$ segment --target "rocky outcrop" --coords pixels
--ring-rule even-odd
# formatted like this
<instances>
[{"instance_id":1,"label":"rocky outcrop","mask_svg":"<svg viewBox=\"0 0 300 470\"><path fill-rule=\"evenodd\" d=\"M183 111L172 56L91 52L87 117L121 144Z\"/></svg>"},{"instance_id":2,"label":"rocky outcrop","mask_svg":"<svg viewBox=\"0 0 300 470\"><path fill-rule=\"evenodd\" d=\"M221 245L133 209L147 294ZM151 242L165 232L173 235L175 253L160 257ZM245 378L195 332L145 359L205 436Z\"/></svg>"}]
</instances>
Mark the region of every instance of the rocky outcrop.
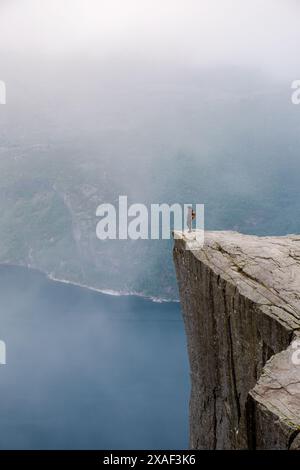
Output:
<instances>
[{"instance_id":1,"label":"rocky outcrop","mask_svg":"<svg viewBox=\"0 0 300 470\"><path fill-rule=\"evenodd\" d=\"M190 446L194 449L300 449L300 344L297 340L300 327L300 236L270 237L248 236L233 232L206 232L204 246L193 246L193 252L189 248L188 235L175 231L174 258L187 337L191 372L190 425Z\"/></svg>"}]
</instances>

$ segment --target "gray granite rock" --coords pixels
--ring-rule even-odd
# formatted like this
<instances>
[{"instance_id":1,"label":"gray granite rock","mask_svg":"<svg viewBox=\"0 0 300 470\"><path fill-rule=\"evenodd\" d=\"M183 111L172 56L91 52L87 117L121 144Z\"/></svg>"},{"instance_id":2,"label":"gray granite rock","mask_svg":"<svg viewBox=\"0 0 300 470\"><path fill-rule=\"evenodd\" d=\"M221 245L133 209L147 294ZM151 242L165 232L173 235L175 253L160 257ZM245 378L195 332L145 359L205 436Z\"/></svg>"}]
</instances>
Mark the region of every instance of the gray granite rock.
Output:
<instances>
[{"instance_id":1,"label":"gray granite rock","mask_svg":"<svg viewBox=\"0 0 300 470\"><path fill-rule=\"evenodd\" d=\"M300 237L294 235L282 237L260 237L243 235L235 232L206 232L204 246L193 246L193 251L189 250L189 235L175 231L174 258L187 337L191 372L190 429L190 448L211 449L274 448L279 449L300 448L300 365L293 362L297 350L293 341L300 327Z\"/></svg>"}]
</instances>

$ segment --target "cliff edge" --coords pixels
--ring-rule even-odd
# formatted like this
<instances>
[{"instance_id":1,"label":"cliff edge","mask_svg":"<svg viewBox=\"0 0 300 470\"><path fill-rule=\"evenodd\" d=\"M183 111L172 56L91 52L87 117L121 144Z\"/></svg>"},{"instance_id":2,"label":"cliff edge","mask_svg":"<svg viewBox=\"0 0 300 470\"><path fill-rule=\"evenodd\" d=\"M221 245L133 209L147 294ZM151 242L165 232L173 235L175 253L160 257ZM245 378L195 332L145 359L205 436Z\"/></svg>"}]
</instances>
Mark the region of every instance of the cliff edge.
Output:
<instances>
[{"instance_id":1,"label":"cliff edge","mask_svg":"<svg viewBox=\"0 0 300 470\"><path fill-rule=\"evenodd\" d=\"M300 345L297 341L300 331L300 236L262 237L244 235L234 232L206 232L204 246L191 251L187 249L186 234L175 231L174 259L187 337L191 376L190 423L190 447L194 449L300 449Z\"/></svg>"}]
</instances>

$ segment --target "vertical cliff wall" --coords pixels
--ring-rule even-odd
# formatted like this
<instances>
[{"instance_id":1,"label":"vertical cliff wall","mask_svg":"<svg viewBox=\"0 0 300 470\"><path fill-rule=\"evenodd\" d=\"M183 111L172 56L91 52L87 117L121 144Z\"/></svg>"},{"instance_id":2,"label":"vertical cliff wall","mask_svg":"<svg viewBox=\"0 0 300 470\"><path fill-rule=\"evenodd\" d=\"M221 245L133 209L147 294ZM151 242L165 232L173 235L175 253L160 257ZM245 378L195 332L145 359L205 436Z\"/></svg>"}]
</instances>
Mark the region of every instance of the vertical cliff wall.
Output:
<instances>
[{"instance_id":1,"label":"vertical cliff wall","mask_svg":"<svg viewBox=\"0 0 300 470\"><path fill-rule=\"evenodd\" d=\"M205 245L194 251L187 250L187 236L177 232L174 247L174 258L187 337L191 375L190 422L190 447L200 449L243 449L247 448L268 449L300 449L300 367L297 363L297 336L300 331L300 236L272 237L259 237L242 235L234 232L206 232Z\"/></svg>"}]
</instances>

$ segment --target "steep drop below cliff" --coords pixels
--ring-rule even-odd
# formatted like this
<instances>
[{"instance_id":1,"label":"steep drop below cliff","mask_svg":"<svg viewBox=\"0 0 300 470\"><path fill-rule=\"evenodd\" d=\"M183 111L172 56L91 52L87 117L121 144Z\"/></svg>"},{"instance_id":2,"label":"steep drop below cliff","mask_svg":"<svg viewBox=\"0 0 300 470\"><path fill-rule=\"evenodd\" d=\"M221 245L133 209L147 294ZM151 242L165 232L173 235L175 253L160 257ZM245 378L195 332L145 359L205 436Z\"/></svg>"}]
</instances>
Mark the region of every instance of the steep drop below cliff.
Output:
<instances>
[{"instance_id":1,"label":"steep drop below cliff","mask_svg":"<svg viewBox=\"0 0 300 470\"><path fill-rule=\"evenodd\" d=\"M192 386L190 404L190 448L210 449L300 449L300 345L297 341L300 330L300 236L270 237L247 236L234 232L206 232L204 246L192 251L187 249L187 240L184 234L176 232L174 258L188 343Z\"/></svg>"}]
</instances>

